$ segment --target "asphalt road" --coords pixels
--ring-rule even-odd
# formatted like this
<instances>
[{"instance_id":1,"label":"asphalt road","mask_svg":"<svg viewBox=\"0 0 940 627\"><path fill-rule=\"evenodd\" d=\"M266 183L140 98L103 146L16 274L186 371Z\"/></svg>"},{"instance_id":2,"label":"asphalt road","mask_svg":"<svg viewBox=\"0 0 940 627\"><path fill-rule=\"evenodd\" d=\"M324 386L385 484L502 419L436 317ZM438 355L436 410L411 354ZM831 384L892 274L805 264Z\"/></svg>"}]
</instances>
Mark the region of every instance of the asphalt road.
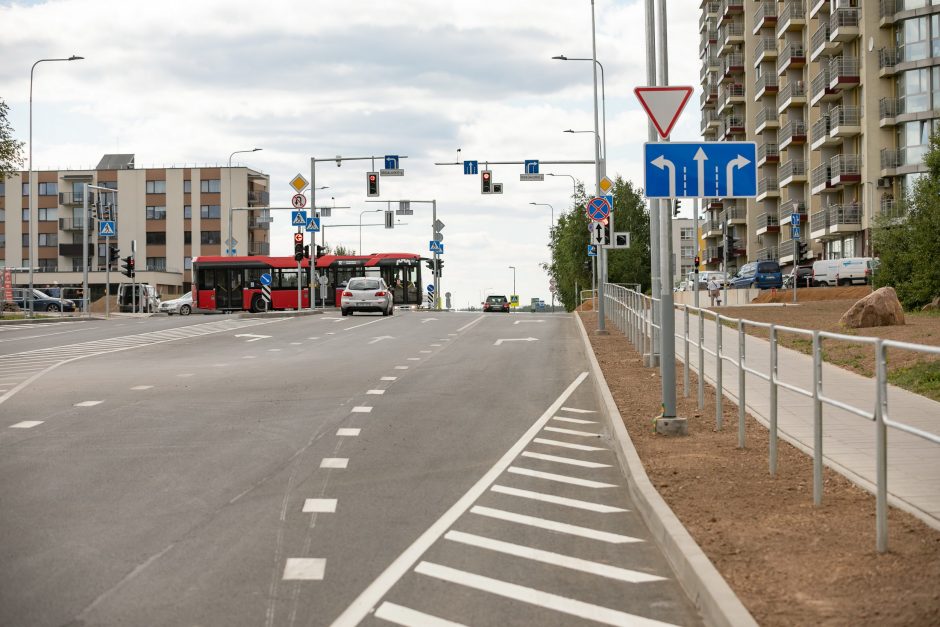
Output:
<instances>
[{"instance_id":1,"label":"asphalt road","mask_svg":"<svg viewBox=\"0 0 940 627\"><path fill-rule=\"evenodd\" d=\"M217 316L165 317L40 325L0 331L0 625L274 625L433 624L435 619L478 625L669 624L696 625L702 623L630 503L604 425L575 323L570 316L398 312L393 318L328 315L269 320Z\"/></svg>"}]
</instances>

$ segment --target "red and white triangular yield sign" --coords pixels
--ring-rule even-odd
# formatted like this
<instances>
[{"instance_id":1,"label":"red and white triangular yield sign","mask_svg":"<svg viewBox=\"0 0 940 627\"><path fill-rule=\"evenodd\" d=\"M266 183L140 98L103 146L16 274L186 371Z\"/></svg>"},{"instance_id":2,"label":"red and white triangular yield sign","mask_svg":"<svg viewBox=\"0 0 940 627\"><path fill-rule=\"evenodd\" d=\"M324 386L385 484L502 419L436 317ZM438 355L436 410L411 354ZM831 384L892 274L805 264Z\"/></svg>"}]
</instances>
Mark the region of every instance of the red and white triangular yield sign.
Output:
<instances>
[{"instance_id":1,"label":"red and white triangular yield sign","mask_svg":"<svg viewBox=\"0 0 940 627\"><path fill-rule=\"evenodd\" d=\"M693 87L687 86L665 86L663 87L637 87L634 91L638 99L656 128L659 134L663 139L667 139L679 116L693 93Z\"/></svg>"}]
</instances>

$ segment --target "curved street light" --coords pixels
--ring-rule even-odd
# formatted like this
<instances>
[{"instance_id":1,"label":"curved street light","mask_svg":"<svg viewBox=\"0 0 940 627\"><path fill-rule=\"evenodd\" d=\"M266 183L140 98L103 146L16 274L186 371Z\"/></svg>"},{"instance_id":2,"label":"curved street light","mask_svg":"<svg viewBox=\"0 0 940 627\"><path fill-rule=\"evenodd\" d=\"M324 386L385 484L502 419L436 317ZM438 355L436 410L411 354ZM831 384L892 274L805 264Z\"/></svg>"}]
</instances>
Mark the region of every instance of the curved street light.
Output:
<instances>
[{"instance_id":1,"label":"curved street light","mask_svg":"<svg viewBox=\"0 0 940 627\"><path fill-rule=\"evenodd\" d=\"M257 152L263 149L256 147L252 149L238 150L231 153L228 159L228 188L229 210L229 216L231 219L234 204L232 196L232 157L236 154ZM235 256L235 246L229 246L227 249L229 254L228 256ZM230 220L229 228L228 239L234 241L232 230L232 224Z\"/></svg>"},{"instance_id":2,"label":"curved street light","mask_svg":"<svg viewBox=\"0 0 940 627\"><path fill-rule=\"evenodd\" d=\"M507 268L512 269L513 273L513 288L512 295L516 295L516 267L511 265Z\"/></svg>"},{"instance_id":3,"label":"curved street light","mask_svg":"<svg viewBox=\"0 0 940 627\"><path fill-rule=\"evenodd\" d=\"M385 211L382 209L378 209L374 210L364 210L360 212L359 225L359 249L358 254L361 255L363 254L362 249L362 218L365 213L380 212Z\"/></svg>"},{"instance_id":4,"label":"curved street light","mask_svg":"<svg viewBox=\"0 0 940 627\"><path fill-rule=\"evenodd\" d=\"M606 102L605 89L604 68L600 61L590 58L570 58L563 55L557 55L552 57L553 60L574 61L594 61L601 70L601 83L602 105L602 133L603 137L602 148L602 157L606 163Z\"/></svg>"}]
</instances>

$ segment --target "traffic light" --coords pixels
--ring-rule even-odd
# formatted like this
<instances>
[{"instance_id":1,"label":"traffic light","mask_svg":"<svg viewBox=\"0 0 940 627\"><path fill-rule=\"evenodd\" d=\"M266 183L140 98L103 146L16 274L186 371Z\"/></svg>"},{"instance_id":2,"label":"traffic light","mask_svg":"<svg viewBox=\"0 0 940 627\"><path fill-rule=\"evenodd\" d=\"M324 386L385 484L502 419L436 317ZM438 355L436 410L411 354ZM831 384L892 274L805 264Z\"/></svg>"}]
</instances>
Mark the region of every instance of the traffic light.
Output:
<instances>
[{"instance_id":1,"label":"traffic light","mask_svg":"<svg viewBox=\"0 0 940 627\"><path fill-rule=\"evenodd\" d=\"M492 193L492 172L489 170L483 170L481 174L481 193L486 194Z\"/></svg>"},{"instance_id":2,"label":"traffic light","mask_svg":"<svg viewBox=\"0 0 940 627\"><path fill-rule=\"evenodd\" d=\"M698 271L700 264L700 257L698 256L697 255L694 259L694 265L696 272Z\"/></svg>"},{"instance_id":3,"label":"traffic light","mask_svg":"<svg viewBox=\"0 0 940 627\"><path fill-rule=\"evenodd\" d=\"M378 172L367 172L367 197L379 197L379 176Z\"/></svg>"},{"instance_id":4,"label":"traffic light","mask_svg":"<svg viewBox=\"0 0 940 627\"><path fill-rule=\"evenodd\" d=\"M437 261L437 275L442 277L443 260L439 258Z\"/></svg>"},{"instance_id":5,"label":"traffic light","mask_svg":"<svg viewBox=\"0 0 940 627\"><path fill-rule=\"evenodd\" d=\"M806 257L808 250L808 243L800 241L798 241L798 254L797 263Z\"/></svg>"},{"instance_id":6,"label":"traffic light","mask_svg":"<svg viewBox=\"0 0 940 627\"><path fill-rule=\"evenodd\" d=\"M310 257L310 249L309 245L304 245L303 248L303 258L305 258L309 259Z\"/></svg>"},{"instance_id":7,"label":"traffic light","mask_svg":"<svg viewBox=\"0 0 940 627\"><path fill-rule=\"evenodd\" d=\"M395 220L394 211L390 210L385 210L385 229L393 229Z\"/></svg>"},{"instance_id":8,"label":"traffic light","mask_svg":"<svg viewBox=\"0 0 940 627\"><path fill-rule=\"evenodd\" d=\"M679 199L675 199L674 202L673 215L674 217L678 217L681 207L681 200Z\"/></svg>"},{"instance_id":9,"label":"traffic light","mask_svg":"<svg viewBox=\"0 0 940 627\"><path fill-rule=\"evenodd\" d=\"M317 245L316 246L316 257L321 257L325 255L326 254L326 250L325 246Z\"/></svg>"},{"instance_id":10,"label":"traffic light","mask_svg":"<svg viewBox=\"0 0 940 627\"><path fill-rule=\"evenodd\" d=\"M295 242L295 253L294 257L296 261L300 262L304 257L304 244L301 242Z\"/></svg>"},{"instance_id":11,"label":"traffic light","mask_svg":"<svg viewBox=\"0 0 940 627\"><path fill-rule=\"evenodd\" d=\"M132 256L128 256L122 260L122 274L131 278L135 277L135 258Z\"/></svg>"},{"instance_id":12,"label":"traffic light","mask_svg":"<svg viewBox=\"0 0 940 627\"><path fill-rule=\"evenodd\" d=\"M117 261L118 261L119 257L119 250L117 246L111 246L109 250L109 263L112 264Z\"/></svg>"}]
</instances>

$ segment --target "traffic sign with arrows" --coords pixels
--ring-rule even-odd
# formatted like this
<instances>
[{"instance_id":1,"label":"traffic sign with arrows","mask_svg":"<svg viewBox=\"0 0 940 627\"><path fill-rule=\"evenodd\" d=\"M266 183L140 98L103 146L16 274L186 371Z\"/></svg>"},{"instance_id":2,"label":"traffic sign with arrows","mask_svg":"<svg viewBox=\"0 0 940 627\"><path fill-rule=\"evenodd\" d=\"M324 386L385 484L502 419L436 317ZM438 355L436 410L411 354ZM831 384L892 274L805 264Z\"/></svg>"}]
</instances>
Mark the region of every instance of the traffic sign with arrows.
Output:
<instances>
[{"instance_id":1,"label":"traffic sign with arrows","mask_svg":"<svg viewBox=\"0 0 940 627\"><path fill-rule=\"evenodd\" d=\"M708 197L731 198L749 198L757 195L756 143L752 142L675 142L671 143L645 143L645 195L649 198L697 198Z\"/></svg>"}]
</instances>

